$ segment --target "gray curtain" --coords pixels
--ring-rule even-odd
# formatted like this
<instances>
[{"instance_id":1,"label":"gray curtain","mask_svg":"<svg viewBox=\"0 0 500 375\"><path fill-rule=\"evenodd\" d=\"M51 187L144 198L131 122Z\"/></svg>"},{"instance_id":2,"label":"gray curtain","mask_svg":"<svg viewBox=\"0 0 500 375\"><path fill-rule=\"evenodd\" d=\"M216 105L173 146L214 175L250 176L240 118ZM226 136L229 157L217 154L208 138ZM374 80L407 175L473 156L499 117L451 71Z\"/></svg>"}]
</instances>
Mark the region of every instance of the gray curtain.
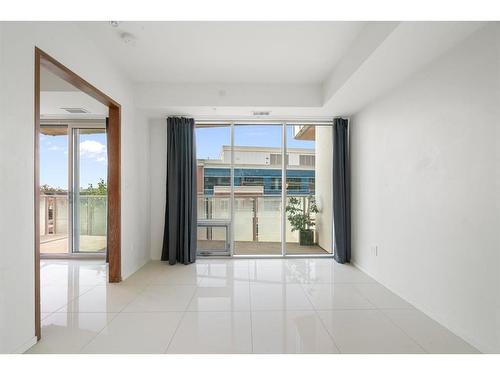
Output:
<instances>
[{"instance_id":1,"label":"gray curtain","mask_svg":"<svg viewBox=\"0 0 500 375\"><path fill-rule=\"evenodd\" d=\"M187 264L195 262L197 241L197 217L196 172L195 129L194 119L173 117L168 117L167 122L167 158L166 203L164 235L162 254L161 259L171 264L180 263Z\"/></svg>"},{"instance_id":2,"label":"gray curtain","mask_svg":"<svg viewBox=\"0 0 500 375\"><path fill-rule=\"evenodd\" d=\"M350 180L349 147L348 119L335 118L333 132L333 207L334 229L334 259L339 263L346 263L350 262L351 254L351 231L350 208Z\"/></svg>"}]
</instances>

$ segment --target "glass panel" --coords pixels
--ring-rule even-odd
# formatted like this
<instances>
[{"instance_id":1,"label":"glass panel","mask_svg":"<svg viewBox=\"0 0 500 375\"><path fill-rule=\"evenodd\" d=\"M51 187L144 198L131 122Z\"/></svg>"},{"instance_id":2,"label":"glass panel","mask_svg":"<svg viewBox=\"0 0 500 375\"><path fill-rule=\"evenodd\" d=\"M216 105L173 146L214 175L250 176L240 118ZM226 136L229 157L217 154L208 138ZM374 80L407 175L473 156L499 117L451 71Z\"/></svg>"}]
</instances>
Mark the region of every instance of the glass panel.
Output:
<instances>
[{"instance_id":1,"label":"glass panel","mask_svg":"<svg viewBox=\"0 0 500 375\"><path fill-rule=\"evenodd\" d=\"M203 126L196 128L197 173L198 215L198 253L203 255L218 254L230 254L230 240L229 233L231 214L230 184L231 168L231 130L229 126Z\"/></svg>"},{"instance_id":2,"label":"glass panel","mask_svg":"<svg viewBox=\"0 0 500 375\"><path fill-rule=\"evenodd\" d=\"M282 166L281 162L282 146L282 125L235 125L234 130L234 224L234 253L238 255L282 255L281 242L281 200Z\"/></svg>"},{"instance_id":3,"label":"glass panel","mask_svg":"<svg viewBox=\"0 0 500 375\"><path fill-rule=\"evenodd\" d=\"M107 236L107 142L105 129L85 129L75 129L75 155L73 169L75 191L73 220L74 234L74 252L102 252L106 251Z\"/></svg>"},{"instance_id":4,"label":"glass panel","mask_svg":"<svg viewBox=\"0 0 500 375\"><path fill-rule=\"evenodd\" d=\"M286 219L286 253L291 254L323 254L332 253L333 248L332 239L333 226L332 219L332 204L333 200L331 187L332 183L332 126L316 126L304 124L306 125L288 125L286 130L287 134L287 152L286 189L287 195L285 211Z\"/></svg>"},{"instance_id":5,"label":"glass panel","mask_svg":"<svg viewBox=\"0 0 500 375\"><path fill-rule=\"evenodd\" d=\"M40 132L40 251L43 254L63 254L68 253L69 242L68 235L68 131L66 126L42 126Z\"/></svg>"}]
</instances>

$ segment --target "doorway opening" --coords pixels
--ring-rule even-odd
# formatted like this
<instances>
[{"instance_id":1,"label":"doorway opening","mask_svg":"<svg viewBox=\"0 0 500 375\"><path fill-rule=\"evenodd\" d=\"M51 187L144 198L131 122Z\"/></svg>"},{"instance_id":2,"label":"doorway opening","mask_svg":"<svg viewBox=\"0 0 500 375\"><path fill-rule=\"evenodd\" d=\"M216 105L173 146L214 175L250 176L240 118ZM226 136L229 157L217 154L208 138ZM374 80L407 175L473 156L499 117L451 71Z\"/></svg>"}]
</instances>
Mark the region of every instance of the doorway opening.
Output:
<instances>
[{"instance_id":1,"label":"doorway opening","mask_svg":"<svg viewBox=\"0 0 500 375\"><path fill-rule=\"evenodd\" d=\"M59 299L70 298L64 294L73 293L79 287L72 285L90 277L106 277L108 282L121 282L121 210L120 187L120 144L121 108L120 104L41 50L35 47L34 107L35 203L35 333L39 341L41 337L42 302L41 297L41 267L58 277L65 272L71 288L53 290L45 301L45 308L58 308ZM99 265L94 259L75 277L75 272L70 272L76 260L82 258L98 258ZM72 258L63 260L41 261L41 258ZM46 290L51 286L43 284ZM50 262L54 263L55 267L50 267Z\"/></svg>"},{"instance_id":2,"label":"doorway opening","mask_svg":"<svg viewBox=\"0 0 500 375\"><path fill-rule=\"evenodd\" d=\"M107 245L107 140L105 119L61 119L57 120L42 119L40 127L40 252L42 257L50 258L83 255L105 256ZM42 116L45 109L42 95Z\"/></svg>"}]
</instances>

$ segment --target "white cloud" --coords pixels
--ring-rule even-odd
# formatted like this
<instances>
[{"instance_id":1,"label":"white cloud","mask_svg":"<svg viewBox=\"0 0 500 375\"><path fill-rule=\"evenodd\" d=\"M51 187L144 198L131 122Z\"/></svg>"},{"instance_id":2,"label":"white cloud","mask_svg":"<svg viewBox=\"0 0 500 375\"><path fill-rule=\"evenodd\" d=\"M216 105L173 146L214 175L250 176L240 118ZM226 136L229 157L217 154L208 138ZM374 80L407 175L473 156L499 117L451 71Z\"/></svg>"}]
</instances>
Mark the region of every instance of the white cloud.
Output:
<instances>
[{"instance_id":1,"label":"white cloud","mask_svg":"<svg viewBox=\"0 0 500 375\"><path fill-rule=\"evenodd\" d=\"M107 158L106 157L106 146L99 142L91 140L87 140L80 143L80 153L81 157L85 157L89 159L92 159L99 162L106 162Z\"/></svg>"}]
</instances>

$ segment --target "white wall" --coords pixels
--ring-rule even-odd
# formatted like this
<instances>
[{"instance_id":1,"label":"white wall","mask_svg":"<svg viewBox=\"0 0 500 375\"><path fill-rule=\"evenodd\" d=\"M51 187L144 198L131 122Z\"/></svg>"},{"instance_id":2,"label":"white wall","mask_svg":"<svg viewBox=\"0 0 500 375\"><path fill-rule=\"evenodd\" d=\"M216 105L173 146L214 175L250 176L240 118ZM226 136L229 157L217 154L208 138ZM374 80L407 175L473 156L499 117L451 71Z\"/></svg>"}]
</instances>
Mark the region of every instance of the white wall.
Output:
<instances>
[{"instance_id":1,"label":"white wall","mask_svg":"<svg viewBox=\"0 0 500 375\"><path fill-rule=\"evenodd\" d=\"M491 25L478 31L401 86L353 116L351 125L352 195L352 225L353 261L383 284L484 352L500 352L500 271L500 237L498 233L500 221L500 128L500 31L498 25ZM370 245L379 245L379 256L371 254Z\"/></svg>"},{"instance_id":2,"label":"white wall","mask_svg":"<svg viewBox=\"0 0 500 375\"><path fill-rule=\"evenodd\" d=\"M161 254L163 241L166 190L166 173L167 151L167 132L166 119L155 119L150 121L150 175L151 197L151 208L150 206L151 224L151 259L158 260L161 258Z\"/></svg>"},{"instance_id":3,"label":"white wall","mask_svg":"<svg viewBox=\"0 0 500 375\"><path fill-rule=\"evenodd\" d=\"M286 84L264 83L260 84L252 83L153 83L140 83L135 85L137 94L137 104L139 108L148 109L154 109L178 106L185 107L220 107L227 106L231 107L242 106L247 108L249 114L252 107L272 106L320 107L323 103L322 86L318 84Z\"/></svg>"},{"instance_id":4,"label":"white wall","mask_svg":"<svg viewBox=\"0 0 500 375\"><path fill-rule=\"evenodd\" d=\"M315 196L319 212L316 216L316 228L318 245L329 252L333 252L333 204L333 194L332 190L333 172L332 160L333 156L333 128L329 126L317 126L315 130L316 132L316 142L315 147L316 151L315 164L315 187L316 191Z\"/></svg>"},{"instance_id":5,"label":"white wall","mask_svg":"<svg viewBox=\"0 0 500 375\"><path fill-rule=\"evenodd\" d=\"M122 104L122 273L125 278L149 259L149 155L149 137L145 116L135 112L131 86L92 43L72 23L0 23L0 211L10 215L0 215L0 352L11 352L25 349L34 339L34 139L34 47L38 46L116 100Z\"/></svg>"},{"instance_id":6,"label":"white wall","mask_svg":"<svg viewBox=\"0 0 500 375\"><path fill-rule=\"evenodd\" d=\"M121 190L122 232L121 236L122 268L122 278L126 278L151 259L150 254L150 193L149 180L150 166L148 121L146 115L139 111L135 111L134 116L127 121L122 116L121 151L121 179L122 185Z\"/></svg>"}]
</instances>

